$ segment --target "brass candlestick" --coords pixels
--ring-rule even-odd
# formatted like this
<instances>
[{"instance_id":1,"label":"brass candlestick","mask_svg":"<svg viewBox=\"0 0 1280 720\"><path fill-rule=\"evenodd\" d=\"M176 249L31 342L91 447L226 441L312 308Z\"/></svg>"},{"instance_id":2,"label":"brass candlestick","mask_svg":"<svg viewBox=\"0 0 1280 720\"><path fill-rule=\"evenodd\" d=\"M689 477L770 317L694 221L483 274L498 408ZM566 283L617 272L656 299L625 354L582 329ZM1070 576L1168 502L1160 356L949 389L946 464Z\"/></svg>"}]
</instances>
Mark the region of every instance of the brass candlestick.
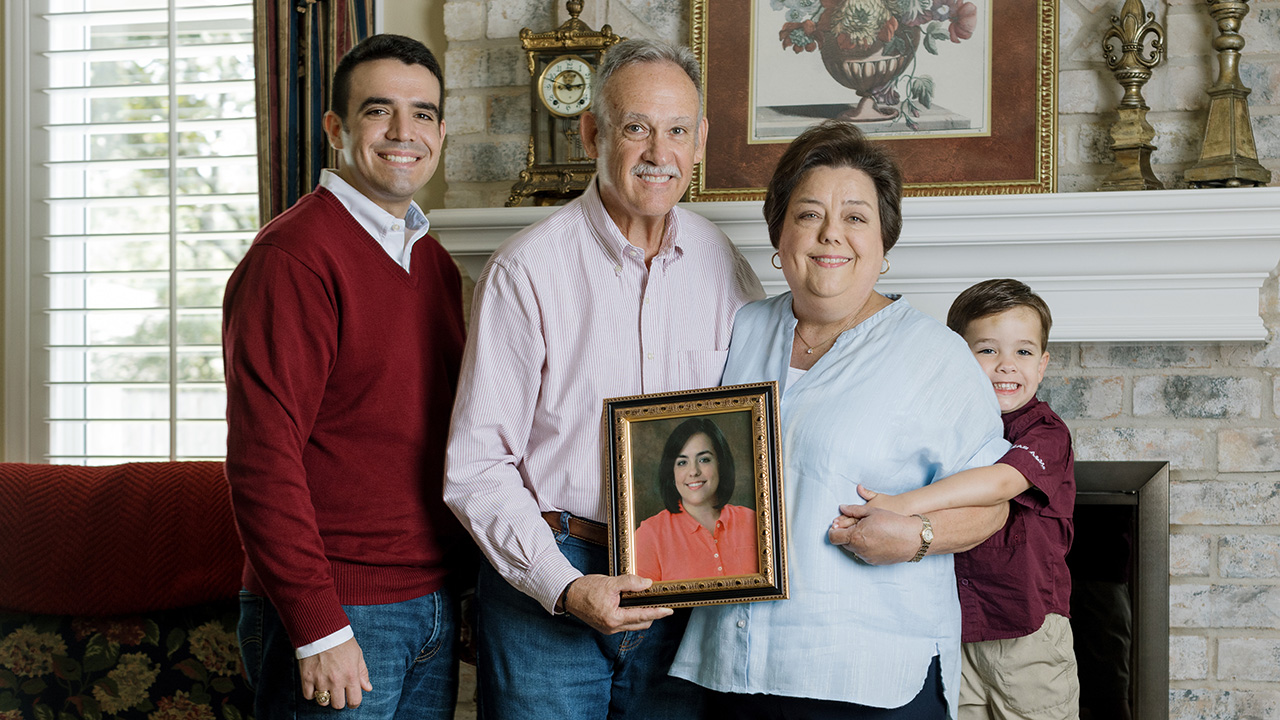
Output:
<instances>
[{"instance_id":1,"label":"brass candlestick","mask_svg":"<svg viewBox=\"0 0 1280 720\"><path fill-rule=\"evenodd\" d=\"M1164 57L1164 27L1155 21L1154 13L1145 12L1141 0L1125 0L1120 16L1111 16L1112 26L1103 37L1103 51L1108 65L1125 92L1118 108L1118 119L1111 128L1112 146L1116 159L1116 166L1100 186L1100 190L1138 190L1163 189L1163 184L1154 176L1149 158L1156 148L1152 143L1156 131L1145 118L1149 109L1140 90L1152 76L1152 70ZM1112 40L1119 42L1121 52L1118 57L1113 49ZM1148 40L1152 49L1148 52L1143 52Z\"/></svg>"},{"instance_id":2,"label":"brass candlestick","mask_svg":"<svg viewBox=\"0 0 1280 720\"><path fill-rule=\"evenodd\" d=\"M1214 39L1213 46L1219 55L1220 72L1216 83L1207 91L1211 99L1200 161L1185 172L1185 178L1192 187L1233 187L1266 185L1271 180L1271 173L1259 164L1248 109L1247 98L1251 91L1241 83L1239 72L1240 53L1246 42L1238 32L1243 19L1248 12L1248 0L1206 0L1210 14L1217 23L1220 35Z\"/></svg>"}]
</instances>

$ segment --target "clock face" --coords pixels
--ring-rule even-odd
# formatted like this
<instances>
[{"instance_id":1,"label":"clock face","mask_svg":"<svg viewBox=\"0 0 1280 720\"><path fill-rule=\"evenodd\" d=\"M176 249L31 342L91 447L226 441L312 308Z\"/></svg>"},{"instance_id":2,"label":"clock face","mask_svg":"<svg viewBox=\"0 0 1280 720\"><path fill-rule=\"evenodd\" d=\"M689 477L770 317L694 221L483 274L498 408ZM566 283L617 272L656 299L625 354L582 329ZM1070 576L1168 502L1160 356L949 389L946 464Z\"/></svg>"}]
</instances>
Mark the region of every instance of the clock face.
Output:
<instances>
[{"instance_id":1,"label":"clock face","mask_svg":"<svg viewBox=\"0 0 1280 720\"><path fill-rule=\"evenodd\" d=\"M565 55L555 59L544 69L539 81L539 98L549 111L559 116L566 117L576 116L589 108L593 99L592 90L593 70L587 62L576 56Z\"/></svg>"}]
</instances>

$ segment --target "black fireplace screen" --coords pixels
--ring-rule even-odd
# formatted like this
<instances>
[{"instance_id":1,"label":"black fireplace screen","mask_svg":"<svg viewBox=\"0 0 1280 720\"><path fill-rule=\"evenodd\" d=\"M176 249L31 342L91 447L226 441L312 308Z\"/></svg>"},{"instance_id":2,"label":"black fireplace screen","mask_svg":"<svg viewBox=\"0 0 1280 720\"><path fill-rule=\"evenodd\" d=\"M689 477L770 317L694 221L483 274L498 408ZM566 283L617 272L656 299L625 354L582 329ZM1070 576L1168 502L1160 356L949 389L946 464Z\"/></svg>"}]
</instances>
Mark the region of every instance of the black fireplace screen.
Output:
<instances>
[{"instance_id":1,"label":"black fireplace screen","mask_svg":"<svg viewBox=\"0 0 1280 720\"><path fill-rule=\"evenodd\" d=\"M1071 615L1081 687L1081 720L1150 720L1168 718L1168 465L1160 462L1078 462L1076 466L1077 493L1074 543L1067 560L1072 576Z\"/></svg>"}]
</instances>

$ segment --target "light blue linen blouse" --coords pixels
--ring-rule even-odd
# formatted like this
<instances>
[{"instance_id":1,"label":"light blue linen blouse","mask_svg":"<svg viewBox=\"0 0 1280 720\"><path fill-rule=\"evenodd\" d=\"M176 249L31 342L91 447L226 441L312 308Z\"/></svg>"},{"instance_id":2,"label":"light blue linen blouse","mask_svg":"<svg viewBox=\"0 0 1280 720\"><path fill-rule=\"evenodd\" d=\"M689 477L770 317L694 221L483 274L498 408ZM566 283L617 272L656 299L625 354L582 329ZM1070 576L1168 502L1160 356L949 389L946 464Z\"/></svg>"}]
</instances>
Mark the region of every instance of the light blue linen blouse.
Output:
<instances>
[{"instance_id":1,"label":"light blue linen blouse","mask_svg":"<svg viewBox=\"0 0 1280 720\"><path fill-rule=\"evenodd\" d=\"M724 693L762 693L843 701L879 707L899 707L920 692L933 656L940 655L945 693L952 718L956 716L960 675L960 612L951 555L930 555L920 562L871 567L827 541L827 531L841 504L861 503L855 485L897 494L965 469L994 463L1008 450L992 386L960 336L899 299L842 335L814 367L787 387L794 326L790 292L742 307L737 314L722 385L773 380L781 385L781 434L790 598L785 600L696 608L670 673Z\"/></svg>"}]
</instances>

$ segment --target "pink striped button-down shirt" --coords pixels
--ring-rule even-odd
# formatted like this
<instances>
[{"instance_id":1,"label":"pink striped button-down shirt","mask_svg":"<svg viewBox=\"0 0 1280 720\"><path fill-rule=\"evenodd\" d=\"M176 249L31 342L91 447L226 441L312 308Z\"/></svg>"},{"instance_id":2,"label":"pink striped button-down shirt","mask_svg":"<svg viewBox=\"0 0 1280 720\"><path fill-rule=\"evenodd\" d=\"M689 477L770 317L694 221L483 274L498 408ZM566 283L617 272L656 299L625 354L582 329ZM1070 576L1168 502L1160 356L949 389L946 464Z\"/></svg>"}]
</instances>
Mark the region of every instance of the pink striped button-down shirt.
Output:
<instances>
[{"instance_id":1,"label":"pink striped button-down shirt","mask_svg":"<svg viewBox=\"0 0 1280 720\"><path fill-rule=\"evenodd\" d=\"M559 551L541 511L563 511L601 522L607 521L607 503L603 489L601 415L604 398L715 386L719 381L728 349L734 313L745 303L763 297L762 287L743 257L711 222L679 207L668 213L661 248L647 269L643 249L630 245L604 210L594 182L581 197L509 239L489 260L476 286L472 318L449 439L444 497L500 574L551 612L562 590L580 574Z\"/></svg>"}]
</instances>

